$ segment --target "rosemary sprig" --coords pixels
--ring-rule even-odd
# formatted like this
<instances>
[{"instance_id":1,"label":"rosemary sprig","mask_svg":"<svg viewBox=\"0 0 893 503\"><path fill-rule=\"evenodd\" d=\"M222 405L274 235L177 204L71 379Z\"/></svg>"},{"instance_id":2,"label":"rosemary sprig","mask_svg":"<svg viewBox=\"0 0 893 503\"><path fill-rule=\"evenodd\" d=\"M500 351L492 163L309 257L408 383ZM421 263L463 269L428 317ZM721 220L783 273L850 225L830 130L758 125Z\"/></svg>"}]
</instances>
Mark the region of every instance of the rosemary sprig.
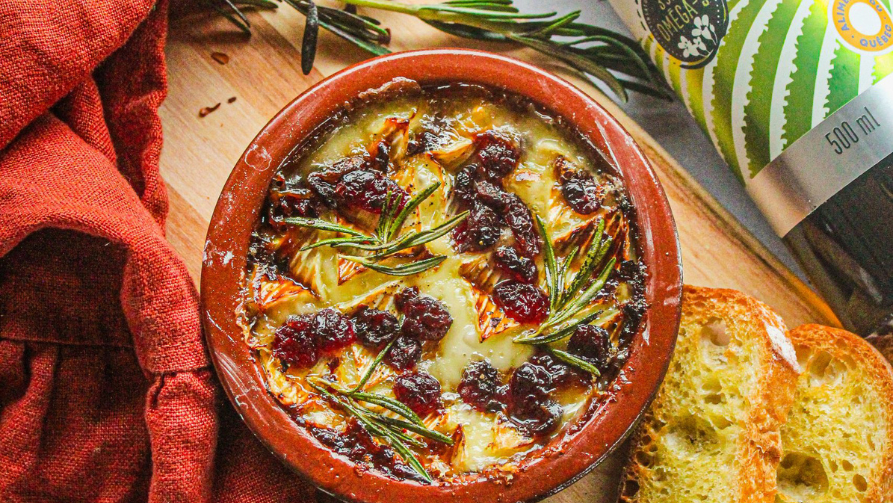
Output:
<instances>
[{"instance_id":1,"label":"rosemary sprig","mask_svg":"<svg viewBox=\"0 0 893 503\"><path fill-rule=\"evenodd\" d=\"M629 90L671 100L671 95L645 53L634 40L610 30L579 22L580 10L559 17L555 12L533 13L520 13L511 0L449 0L432 4L411 4L390 0L343 0L348 5L344 10L316 5L312 0L284 0L307 17L302 48L302 71L309 74L317 47L317 31L321 27L375 55L390 53L385 46L390 40L390 32L376 19L356 13L356 7L382 10L414 16L439 30L459 37L485 41L508 42L525 46L562 62L594 83L603 82L620 100L627 101ZM207 0L220 12L243 31L250 32L250 26L236 4L244 3L237 0Z\"/></svg>"},{"instance_id":2,"label":"rosemary sprig","mask_svg":"<svg viewBox=\"0 0 893 503\"><path fill-rule=\"evenodd\" d=\"M571 321L572 318L586 308L604 286L617 261L614 257L608 260L595 280L581 292L584 286L592 277L595 270L602 262L613 240L604 233L605 226L604 219L600 219L580 270L572 277L568 277L570 263L578 253L575 248L559 266L557 262L552 244L542 219L537 214L535 220L544 239L544 258L546 285L549 291L550 313L544 322L531 334L521 334L513 340L518 343L541 344L544 339L553 342L571 334L576 327L582 324L591 322L598 316L599 312L590 313ZM554 333L549 330L564 325Z\"/></svg>"},{"instance_id":3,"label":"rosemary sprig","mask_svg":"<svg viewBox=\"0 0 893 503\"><path fill-rule=\"evenodd\" d=\"M407 444L422 448L426 446L423 442L406 434L406 430L426 438L449 445L453 444L452 438L426 427L418 416L401 402L379 394L358 391L359 387L352 390L346 390L331 382L317 377L310 377L307 382L319 393L356 418L366 429L371 434L387 441L419 475L429 482L432 480L428 472L406 445ZM397 418L386 416L362 406L357 402L364 402L379 406L401 417ZM366 374L370 375L381 358L377 358ZM390 347L390 345L380 352L380 357L385 354Z\"/></svg>"},{"instance_id":4,"label":"rosemary sprig","mask_svg":"<svg viewBox=\"0 0 893 503\"><path fill-rule=\"evenodd\" d=\"M389 191L386 196L375 232L369 234L327 220L296 217L284 218L283 222L297 226L344 234L348 236L323 240L304 246L301 251L323 246L329 246L335 248L350 248L370 252L367 256L340 254L345 259L382 273L395 276L406 276L420 273L437 266L447 258L443 255L437 255L424 259L391 266L378 263L404 250L414 248L440 238L454 228L468 216L467 211L453 217L430 229L404 233L400 233L409 215L426 199L440 187L440 182L436 182L419 193L412 196L401 209L402 198L396 196Z\"/></svg>"},{"instance_id":5,"label":"rosemary sprig","mask_svg":"<svg viewBox=\"0 0 893 503\"><path fill-rule=\"evenodd\" d=\"M604 286L615 265L616 259L612 257L604 266L598 276L587 286L595 270L603 262L613 238L605 235L605 219L600 219L580 269L572 278L568 274L571 263L580 251L578 247L573 248L562 262L558 263L551 240L541 218L536 214L536 221L540 232L544 239L544 260L546 283L549 293L550 313L544 322L532 333L521 334L512 340L517 343L541 346L562 361L585 370L595 376L600 375L595 366L585 360L564 351L550 347L549 344L570 337L580 326L590 324L605 314L604 310L596 307L592 308L581 316L574 318L586 308Z\"/></svg>"}]
</instances>

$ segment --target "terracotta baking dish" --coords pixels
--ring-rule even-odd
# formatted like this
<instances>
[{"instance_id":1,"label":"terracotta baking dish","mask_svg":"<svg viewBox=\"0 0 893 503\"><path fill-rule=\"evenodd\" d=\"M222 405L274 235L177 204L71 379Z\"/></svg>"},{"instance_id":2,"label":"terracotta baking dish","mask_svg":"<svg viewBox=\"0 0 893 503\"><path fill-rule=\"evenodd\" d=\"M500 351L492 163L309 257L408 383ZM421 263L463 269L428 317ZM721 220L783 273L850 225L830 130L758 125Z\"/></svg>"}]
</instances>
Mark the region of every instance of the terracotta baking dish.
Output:
<instances>
[{"instance_id":1,"label":"terracotta baking dish","mask_svg":"<svg viewBox=\"0 0 893 503\"><path fill-rule=\"evenodd\" d=\"M487 52L453 49L439 49L399 53L369 60L343 70L312 87L280 111L254 139L236 165L220 196L208 232L201 281L203 322L210 353L227 394L246 423L270 450L315 486L340 498L365 502L436 502L532 501L554 493L587 473L621 442L652 399L668 367L678 329L681 292L680 254L672 215L664 193L645 156L626 131L604 109L571 84L529 64ZM450 81L477 83L518 93L576 125L608 158L613 156L635 207L643 257L648 271L646 294L650 309L631 347L631 354L608 400L601 401L584 425L566 436L559 435L552 443L521 463L521 470L509 481L479 476L461 484L437 483L425 485L410 481L398 481L358 468L351 462L333 454L297 425L265 389L263 375L241 337L236 317L248 244L273 173L293 148L318 125L361 92L377 87L399 76L427 83Z\"/></svg>"}]
</instances>

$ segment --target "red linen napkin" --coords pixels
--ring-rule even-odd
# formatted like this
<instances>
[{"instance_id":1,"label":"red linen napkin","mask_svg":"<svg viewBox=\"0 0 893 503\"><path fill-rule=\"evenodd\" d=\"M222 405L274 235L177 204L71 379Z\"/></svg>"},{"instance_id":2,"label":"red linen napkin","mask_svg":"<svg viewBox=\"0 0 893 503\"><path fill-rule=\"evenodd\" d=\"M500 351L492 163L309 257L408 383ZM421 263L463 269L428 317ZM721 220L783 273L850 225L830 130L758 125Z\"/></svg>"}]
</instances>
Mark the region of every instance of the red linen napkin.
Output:
<instances>
[{"instance_id":1,"label":"red linen napkin","mask_svg":"<svg viewBox=\"0 0 893 503\"><path fill-rule=\"evenodd\" d=\"M305 501L313 498L310 490L271 456L247 430L222 397L204 349L200 329L196 291L185 268L163 236L168 203L157 165L162 142L158 107L167 92L163 46L167 25L166 0L56 0L49 2L6 0L0 3L0 501L151 501L156 502L231 501Z\"/></svg>"}]
</instances>

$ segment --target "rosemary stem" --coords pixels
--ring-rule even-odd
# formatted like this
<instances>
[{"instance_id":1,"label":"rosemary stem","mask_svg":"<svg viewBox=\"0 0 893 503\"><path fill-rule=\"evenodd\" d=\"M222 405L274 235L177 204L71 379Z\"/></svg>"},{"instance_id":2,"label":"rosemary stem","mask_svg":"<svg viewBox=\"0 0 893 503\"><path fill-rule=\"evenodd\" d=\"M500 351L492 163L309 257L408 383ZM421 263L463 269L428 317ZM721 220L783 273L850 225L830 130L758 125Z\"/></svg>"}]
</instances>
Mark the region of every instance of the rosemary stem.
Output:
<instances>
[{"instance_id":1,"label":"rosemary stem","mask_svg":"<svg viewBox=\"0 0 893 503\"><path fill-rule=\"evenodd\" d=\"M360 7L366 7L376 9L384 10L406 14L417 15L419 8L416 6L394 2L387 0L342 0L347 4L354 5Z\"/></svg>"}]
</instances>

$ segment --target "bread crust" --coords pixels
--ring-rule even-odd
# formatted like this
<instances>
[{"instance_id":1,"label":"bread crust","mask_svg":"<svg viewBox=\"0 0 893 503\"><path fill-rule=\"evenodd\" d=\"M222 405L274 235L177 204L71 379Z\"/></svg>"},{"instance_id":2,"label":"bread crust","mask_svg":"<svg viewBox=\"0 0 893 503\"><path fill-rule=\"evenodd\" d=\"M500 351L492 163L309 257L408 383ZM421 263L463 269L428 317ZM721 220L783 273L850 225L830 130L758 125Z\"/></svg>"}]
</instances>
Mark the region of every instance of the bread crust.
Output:
<instances>
[{"instance_id":1,"label":"bread crust","mask_svg":"<svg viewBox=\"0 0 893 503\"><path fill-rule=\"evenodd\" d=\"M887 437L884 449L882 466L875 472L877 476L869 481L869 488L864 501L875 503L888 503L893 501L893 368L888 360L879 350L857 335L844 330L809 323L789 332L789 336L796 347L807 347L813 351L824 351L835 358L849 358L860 364L860 372L866 374L868 383L878 394L884 407L887 427Z\"/></svg>"},{"instance_id":2,"label":"bread crust","mask_svg":"<svg viewBox=\"0 0 893 503\"><path fill-rule=\"evenodd\" d=\"M786 329L782 318L760 301L735 290L698 287L686 285L683 290L682 317L684 326L687 321L706 325L712 318L733 319L750 327L763 356L758 375L757 389L747 417L739 422L744 426L735 449L736 465L728 468L737 470L737 497L731 503L774 503L776 490L776 470L781 458L780 428L793 401L799 369L793 347L785 335ZM656 418L655 413L663 409L669 398L662 388L633 437L630 458L622 480L620 501L627 503L660 503L653 500L642 499L638 493L639 482L649 475L647 469L638 459L647 440L656 433L654 429L655 421L664 421L668 418ZM680 332L680 338L697 336ZM670 372L674 371L672 363Z\"/></svg>"}]
</instances>

